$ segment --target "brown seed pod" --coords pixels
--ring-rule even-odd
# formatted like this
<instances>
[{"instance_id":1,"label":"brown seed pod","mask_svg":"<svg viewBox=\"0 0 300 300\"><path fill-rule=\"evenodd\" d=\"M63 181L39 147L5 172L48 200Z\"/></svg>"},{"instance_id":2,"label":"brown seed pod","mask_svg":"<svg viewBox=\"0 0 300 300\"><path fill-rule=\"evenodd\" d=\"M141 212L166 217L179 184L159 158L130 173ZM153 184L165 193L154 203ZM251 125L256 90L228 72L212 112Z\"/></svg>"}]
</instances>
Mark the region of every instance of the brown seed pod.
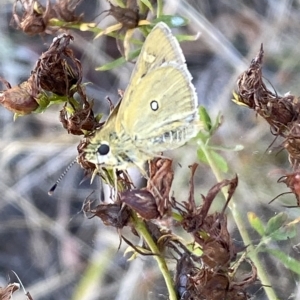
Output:
<instances>
[{"instance_id":1,"label":"brown seed pod","mask_svg":"<svg viewBox=\"0 0 300 300\"><path fill-rule=\"evenodd\" d=\"M131 215L130 210L129 208L123 205L119 202L108 204L102 204L98 205L95 209L90 208L90 202L87 202L87 203L84 208L85 213L90 213L92 214L91 218L95 217L95 216L99 217L106 226L111 226L117 228L122 228L128 224Z\"/></svg>"},{"instance_id":2,"label":"brown seed pod","mask_svg":"<svg viewBox=\"0 0 300 300\"><path fill-rule=\"evenodd\" d=\"M149 191L145 190L133 190L129 191L121 192L120 196L121 202L125 203L127 205L135 211L143 218L147 220L159 218L160 216L155 199L151 193Z\"/></svg>"},{"instance_id":3,"label":"brown seed pod","mask_svg":"<svg viewBox=\"0 0 300 300\"><path fill-rule=\"evenodd\" d=\"M71 89L73 85L79 85L82 79L82 69L80 61L74 57L73 51L68 47L73 38L71 35L64 34L55 38L47 51L43 53L38 61L32 74L36 74L37 86L45 90L61 96L72 96L77 91L77 87Z\"/></svg>"},{"instance_id":4,"label":"brown seed pod","mask_svg":"<svg viewBox=\"0 0 300 300\"><path fill-rule=\"evenodd\" d=\"M174 176L174 173L172 167L172 160L165 158L153 158L149 163L149 178L147 184L147 190L150 191L155 198L160 215L163 216L171 212L170 195L171 188Z\"/></svg>"},{"instance_id":5,"label":"brown seed pod","mask_svg":"<svg viewBox=\"0 0 300 300\"><path fill-rule=\"evenodd\" d=\"M86 131L90 132L96 129L99 125L99 124L95 119L92 109L92 104L88 103L85 105L83 105L83 107L75 110L73 114L69 116L68 111L66 107L67 103L64 107L60 112L60 120L63 125L64 128L67 129L68 133L75 135L82 135L85 133L82 131Z\"/></svg>"},{"instance_id":6,"label":"brown seed pod","mask_svg":"<svg viewBox=\"0 0 300 300\"><path fill-rule=\"evenodd\" d=\"M45 32L48 22L51 17L52 10L50 0L47 0L46 8L37 1L23 0L22 1L16 0L13 6L13 16L12 20L16 23L17 27L21 29L25 33L29 35L41 34L41 33ZM18 14L17 9L17 3L20 2L22 6L22 11L23 11L22 15Z\"/></svg>"},{"instance_id":7,"label":"brown seed pod","mask_svg":"<svg viewBox=\"0 0 300 300\"><path fill-rule=\"evenodd\" d=\"M57 0L55 4L51 3L50 0L47 0L45 8L38 0L15 0L13 8L13 14L11 24L15 23L20 30L29 35L42 34L53 34L59 30L62 26L58 27L52 25L50 19L57 19L64 22L80 22L82 19L82 15L78 16L73 12L77 6L82 0ZM18 2L20 2L22 11L18 13L17 6Z\"/></svg>"},{"instance_id":8,"label":"brown seed pod","mask_svg":"<svg viewBox=\"0 0 300 300\"><path fill-rule=\"evenodd\" d=\"M285 183L287 186L295 196L297 201L297 206L300 207L300 171L296 171L292 173L289 173L279 178L277 182L280 183ZM271 202L275 200L278 196L276 198L271 201Z\"/></svg>"},{"instance_id":9,"label":"brown seed pod","mask_svg":"<svg viewBox=\"0 0 300 300\"><path fill-rule=\"evenodd\" d=\"M288 94L282 97L273 92L268 89L263 80L262 69L262 61L264 52L261 44L261 48L256 57L252 61L248 69L241 74L238 78L237 85L237 89L234 101L238 104L243 104L256 111L260 115L269 123L274 134L283 136L290 131L289 130L291 123L298 118L299 112L299 100L295 96Z\"/></svg>"},{"instance_id":10,"label":"brown seed pod","mask_svg":"<svg viewBox=\"0 0 300 300\"><path fill-rule=\"evenodd\" d=\"M57 0L55 5L53 6L53 10L54 10L56 14L56 18L57 18L66 22L79 22L83 19L83 14L82 14L78 16L74 12L76 8L80 3L83 0Z\"/></svg>"},{"instance_id":11,"label":"brown seed pod","mask_svg":"<svg viewBox=\"0 0 300 300\"><path fill-rule=\"evenodd\" d=\"M38 104L36 100L35 101L38 91L34 84L31 76L27 81L25 81L19 85L12 87L8 82L1 78L0 79L6 86L8 89L0 92L0 102L4 107L13 112L20 115L24 115L29 114L38 108Z\"/></svg>"},{"instance_id":12,"label":"brown seed pod","mask_svg":"<svg viewBox=\"0 0 300 300\"><path fill-rule=\"evenodd\" d=\"M138 7L136 6L132 8L123 8L118 6L114 6L114 5L110 3L110 8L108 11L108 15L110 15L114 17L118 22L122 24L122 28L128 29L132 29L137 27L140 19Z\"/></svg>"}]
</instances>

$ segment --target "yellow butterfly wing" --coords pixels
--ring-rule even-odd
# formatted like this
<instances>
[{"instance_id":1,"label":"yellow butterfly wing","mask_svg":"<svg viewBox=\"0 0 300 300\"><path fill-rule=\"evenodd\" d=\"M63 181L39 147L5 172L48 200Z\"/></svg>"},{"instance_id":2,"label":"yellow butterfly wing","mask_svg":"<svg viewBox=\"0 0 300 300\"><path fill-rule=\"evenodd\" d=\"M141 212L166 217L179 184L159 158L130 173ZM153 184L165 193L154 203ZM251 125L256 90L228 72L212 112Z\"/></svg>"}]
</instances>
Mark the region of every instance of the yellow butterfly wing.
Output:
<instances>
[{"instance_id":1,"label":"yellow butterfly wing","mask_svg":"<svg viewBox=\"0 0 300 300\"><path fill-rule=\"evenodd\" d=\"M150 157L162 151L173 149L182 145L191 138L195 136L201 127L197 110L198 102L194 87L191 82L192 77L187 69L184 57L178 42L165 23L158 23L148 36L143 46L128 86L121 103L116 120L116 131L124 135L129 137L133 145L137 150L147 153Z\"/></svg>"},{"instance_id":2,"label":"yellow butterfly wing","mask_svg":"<svg viewBox=\"0 0 300 300\"><path fill-rule=\"evenodd\" d=\"M184 57L178 42L173 36L167 25L159 22L150 33L145 41L131 77L128 87L125 92L123 97L111 114L102 128L96 131L90 139L85 151L87 160L99 166L104 166L113 168L124 169L132 165L139 165L163 151L176 148L182 145L197 134L201 127L197 110L198 102L194 87L191 82L191 76L186 66Z\"/></svg>"}]
</instances>

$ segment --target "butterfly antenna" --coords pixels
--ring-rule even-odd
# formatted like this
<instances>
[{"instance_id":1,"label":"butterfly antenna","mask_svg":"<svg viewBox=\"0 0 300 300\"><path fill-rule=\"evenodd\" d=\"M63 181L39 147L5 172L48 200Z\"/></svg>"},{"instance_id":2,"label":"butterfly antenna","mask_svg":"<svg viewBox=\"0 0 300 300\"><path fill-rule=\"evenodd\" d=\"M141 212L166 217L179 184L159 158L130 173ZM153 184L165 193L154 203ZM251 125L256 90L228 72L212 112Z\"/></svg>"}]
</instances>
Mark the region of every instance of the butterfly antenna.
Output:
<instances>
[{"instance_id":1,"label":"butterfly antenna","mask_svg":"<svg viewBox=\"0 0 300 300\"><path fill-rule=\"evenodd\" d=\"M49 189L48 194L48 195L52 196L57 186L61 181L67 173L73 166L77 161L75 158L67 167L64 171L59 177L53 186Z\"/></svg>"}]
</instances>

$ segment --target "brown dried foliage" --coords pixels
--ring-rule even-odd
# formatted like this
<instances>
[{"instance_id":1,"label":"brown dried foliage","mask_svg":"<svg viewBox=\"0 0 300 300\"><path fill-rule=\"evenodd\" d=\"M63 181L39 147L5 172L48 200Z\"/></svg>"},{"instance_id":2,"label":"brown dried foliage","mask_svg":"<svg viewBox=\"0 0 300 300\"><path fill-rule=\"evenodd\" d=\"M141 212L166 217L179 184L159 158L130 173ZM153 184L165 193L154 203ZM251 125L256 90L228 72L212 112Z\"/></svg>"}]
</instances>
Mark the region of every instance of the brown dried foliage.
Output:
<instances>
[{"instance_id":1,"label":"brown dried foliage","mask_svg":"<svg viewBox=\"0 0 300 300\"><path fill-rule=\"evenodd\" d=\"M139 190L128 190L121 193L120 194L121 201L126 204L137 212L143 219L148 220L160 218L169 215L171 207L170 204L170 191L173 180L174 174L172 168L172 160L164 158L155 158L149 162L149 171L150 175L147 182L147 187Z\"/></svg>"},{"instance_id":2,"label":"brown dried foliage","mask_svg":"<svg viewBox=\"0 0 300 300\"><path fill-rule=\"evenodd\" d=\"M134 33L134 29L138 27L143 24L148 23L146 19L149 12L149 8L140 1L138 5L136 0L125 0L126 7L114 6L109 0L110 9L106 11L108 15L112 16L118 23L108 28L107 28L109 33L111 29L119 34L125 35L116 39L117 47L120 53L128 59L129 52L129 41ZM154 5L156 1L148 1L153 5Z\"/></svg>"},{"instance_id":3,"label":"brown dried foliage","mask_svg":"<svg viewBox=\"0 0 300 300\"><path fill-rule=\"evenodd\" d=\"M87 102L86 96L84 92L78 94L81 94L81 98L83 102L82 106L76 107L72 106L74 111L71 115L68 113L67 106L68 104L66 103L63 108L60 112L60 121L65 129L71 134L76 135L83 135L85 131L91 132L98 128L99 124L95 118L92 108L93 106L93 102Z\"/></svg>"},{"instance_id":4,"label":"brown dried foliage","mask_svg":"<svg viewBox=\"0 0 300 300\"><path fill-rule=\"evenodd\" d=\"M20 285L16 283L11 283L4 287L5 288L0 287L0 300L8 300L13 299L13 293L20 289ZM28 291L26 294L26 299L29 300L34 300Z\"/></svg>"},{"instance_id":5,"label":"brown dried foliage","mask_svg":"<svg viewBox=\"0 0 300 300\"><path fill-rule=\"evenodd\" d=\"M84 206L84 210L86 213L90 213L93 215L89 218L92 218L96 216L99 217L106 226L111 226L117 228L117 229L122 228L128 224L131 214L130 210L127 206L121 205L123 204L119 201L114 203L102 204L99 205L95 208L91 208L91 203L88 201L86 205Z\"/></svg>"},{"instance_id":6,"label":"brown dried foliage","mask_svg":"<svg viewBox=\"0 0 300 300\"><path fill-rule=\"evenodd\" d=\"M123 203L124 203L139 214L143 219L148 220L155 219L160 217L160 215L158 211L156 202L154 197L153 194L146 190L128 190L130 191L125 191L121 193L120 194L120 198Z\"/></svg>"},{"instance_id":7,"label":"brown dried foliage","mask_svg":"<svg viewBox=\"0 0 300 300\"><path fill-rule=\"evenodd\" d=\"M53 19L57 19L61 21L79 23L82 19L82 15L78 16L74 13L75 8L82 0L64 0L56 1L55 5L48 0L45 8L39 1L33 0L15 0L13 11L12 24L15 23L20 30L29 35L42 34L52 34L63 27L57 28L51 25L50 20ZM22 12L18 12L17 7L19 1L21 5Z\"/></svg>"},{"instance_id":8,"label":"brown dried foliage","mask_svg":"<svg viewBox=\"0 0 300 300\"><path fill-rule=\"evenodd\" d=\"M277 182L280 183L285 183L287 186L295 196L297 201L297 206L300 206L300 171L296 171L292 173L289 173L279 178Z\"/></svg>"},{"instance_id":9,"label":"brown dried foliage","mask_svg":"<svg viewBox=\"0 0 300 300\"><path fill-rule=\"evenodd\" d=\"M13 295L12 295L15 291L19 290L19 284L13 283L9 284L6 287L2 288L0 286L0 299L3 300L9 300L11 299Z\"/></svg>"},{"instance_id":10,"label":"brown dried foliage","mask_svg":"<svg viewBox=\"0 0 300 300\"><path fill-rule=\"evenodd\" d=\"M37 62L36 66L32 73L36 75L37 86L41 89L54 93L61 96L72 96L77 91L76 87L81 83L82 77L82 69L80 61L76 59L71 48L68 47L73 38L71 35L64 34L54 39L48 50L43 53ZM75 88L71 89L74 84Z\"/></svg>"},{"instance_id":11,"label":"brown dried foliage","mask_svg":"<svg viewBox=\"0 0 300 300\"><path fill-rule=\"evenodd\" d=\"M39 92L34 75L29 77L29 79L16 86L12 87L5 79L1 78L0 77L0 81L8 88L0 92L0 103L7 109L11 111L20 115L24 115L29 114L37 109L39 105L36 99L39 93Z\"/></svg>"},{"instance_id":12,"label":"brown dried foliage","mask_svg":"<svg viewBox=\"0 0 300 300\"><path fill-rule=\"evenodd\" d=\"M94 215L100 217L105 224L119 229L125 226L131 226L130 218L132 210L146 220L145 224L152 238L165 257L178 256L174 283L179 299L210 300L228 299L239 300L246 300L251 298L245 290L257 281L257 270L250 260L246 260L243 264L250 264L251 272L245 276L238 276L234 268L235 264L239 265L237 261L238 251L233 242L227 228L227 218L225 214L225 210L238 184L237 177L231 180L224 180L211 188L206 196L202 196L203 204L197 206L194 195L194 177L197 165L191 166L190 190L188 200L180 203L176 201L174 197L159 197L158 191L170 191L173 177L173 172L171 168L171 161L163 159L154 159L151 163L152 172L146 189L133 189L128 186L129 189L120 193L120 198L110 205L104 204L97 206L95 210L90 210ZM191 253L177 236L169 229L163 229L160 225L159 218L169 219L171 206L181 215L182 219L179 225L194 237L193 245L195 249L200 247L203 253L200 257ZM222 188L228 186L228 196L222 212L208 213L213 201ZM122 236L123 240L140 254L149 255L149 249L147 245L143 245L144 250L135 246L126 238ZM162 215L158 213L158 207L161 200L167 208ZM133 226L133 234L138 235ZM148 188L155 192L151 193Z\"/></svg>"},{"instance_id":13,"label":"brown dried foliage","mask_svg":"<svg viewBox=\"0 0 300 300\"><path fill-rule=\"evenodd\" d=\"M268 90L263 81L262 74L263 47L262 47L257 55L252 61L249 68L239 76L237 84L236 99L238 103L243 104L254 110L270 124L272 133L276 136L280 136L284 138L283 146L288 152L290 163L295 173L288 176L296 178L299 170L300 162L300 101L298 97L288 94L281 96ZM295 184L295 180L281 181L287 183L287 185L295 195L299 205L298 193L291 182Z\"/></svg>"},{"instance_id":14,"label":"brown dried foliage","mask_svg":"<svg viewBox=\"0 0 300 300\"><path fill-rule=\"evenodd\" d=\"M206 300L229 299L250 299L245 289L256 281L257 277L255 266L250 262L252 270L250 275L242 280L236 278L235 273L231 267L236 261L238 251L233 243L227 228L227 219L225 214L225 210L237 186L238 181L237 177L231 180L224 180L211 188L206 197L202 196L203 200L203 205L196 205L194 197L194 185L193 180L197 165L191 166L192 175L190 182L190 194L187 202L179 203L173 199L173 207L181 214L182 218L181 225L187 232L191 233L194 239L194 248L200 247L203 252L200 258L190 254L186 250L181 256L178 262L176 276L175 275L176 288L180 299L201 299ZM210 207L218 192L225 186L229 186L227 201L221 213L217 212L209 214Z\"/></svg>"},{"instance_id":15,"label":"brown dried foliage","mask_svg":"<svg viewBox=\"0 0 300 300\"><path fill-rule=\"evenodd\" d=\"M60 118L63 125L70 133L78 135L83 134L83 130L92 131L96 129L99 125L94 116L92 109L92 103L88 102L84 91L80 85L82 78L82 69L80 61L76 59L69 44L74 38L70 35L63 34L55 39L48 49L40 57L31 73L30 77L25 81L18 85L13 87L4 79L0 79L8 89L0 92L0 103L9 110L20 115L25 115L34 112L39 106L41 97L47 97L46 91L66 98L66 104L60 114ZM82 102L73 101L69 101L73 96L76 91L81 98ZM72 114L67 113L67 105L71 106L73 110Z\"/></svg>"},{"instance_id":16,"label":"brown dried foliage","mask_svg":"<svg viewBox=\"0 0 300 300\"><path fill-rule=\"evenodd\" d=\"M110 3L110 8L108 11L108 15L110 15L114 17L118 22L122 24L122 28L126 30L136 28L138 25L140 19L138 7L136 3L133 3L129 5L127 4L128 7L124 8L118 6L114 6L114 5ZM130 2L137 2L135 1L127 1Z\"/></svg>"},{"instance_id":17,"label":"brown dried foliage","mask_svg":"<svg viewBox=\"0 0 300 300\"><path fill-rule=\"evenodd\" d=\"M262 74L262 60L264 52L262 46L257 56L252 61L248 70L247 70L239 76L237 84L238 88L237 93L239 102L244 104L250 108L253 109L267 121L271 126L273 134L287 137L289 134L294 121L297 120L299 113L299 107L298 100L295 96L289 95L281 97L267 89L267 88L263 81Z\"/></svg>"},{"instance_id":18,"label":"brown dried foliage","mask_svg":"<svg viewBox=\"0 0 300 300\"><path fill-rule=\"evenodd\" d=\"M242 278L236 275L236 270L231 267L238 263L236 262L238 251L233 242L227 227L227 218L225 214L225 210L238 184L237 177L231 180L224 180L211 188L205 197L202 194L203 204L197 206L194 194L194 177L198 164L191 166L190 190L188 200L178 203L174 197L170 197L171 187L173 179L172 161L164 158L156 158L151 161L149 166L150 174L146 188L136 189L129 185L123 185L123 189L114 203L109 205L105 204L100 205L94 210L90 210L94 215L100 217L105 224L119 229L125 226L130 226L134 234L138 235L129 217L135 212L145 220L145 224L152 238L165 257L175 254L178 258L174 283L179 299L212 300L223 299L244 300L251 298L245 290L257 281L256 269L252 262L247 260L251 267L251 273ZM179 224L185 231L191 234L194 240L193 246L202 250L202 256L196 256L191 253L176 235L169 229L162 229L160 224L170 218L172 208L180 213L182 219ZM217 194L226 186L228 187L228 196L222 212L208 213ZM150 248L144 243L143 248L134 246L128 239L122 236L123 240L140 254L149 255Z\"/></svg>"}]
</instances>

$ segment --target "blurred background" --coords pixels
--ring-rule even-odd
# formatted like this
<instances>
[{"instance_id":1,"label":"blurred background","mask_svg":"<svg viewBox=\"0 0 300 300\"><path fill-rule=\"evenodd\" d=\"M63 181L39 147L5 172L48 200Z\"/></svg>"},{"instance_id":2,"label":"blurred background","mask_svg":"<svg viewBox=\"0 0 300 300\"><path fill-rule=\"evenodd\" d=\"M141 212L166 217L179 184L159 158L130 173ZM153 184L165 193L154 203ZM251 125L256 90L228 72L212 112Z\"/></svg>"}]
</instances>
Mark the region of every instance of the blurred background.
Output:
<instances>
[{"instance_id":1,"label":"blurred background","mask_svg":"<svg viewBox=\"0 0 300 300\"><path fill-rule=\"evenodd\" d=\"M123 254L127 246L123 242L119 250L119 238L117 230L104 226L98 218L88 219L82 211L83 201L94 191L90 197L97 206L101 198L102 187L98 179L91 185L88 179L83 182L84 172L76 163L58 185L53 197L48 195L48 191L76 155L80 137L68 135L59 122L58 106L54 106L42 114L33 114L13 120L13 114L0 106L0 287L17 280L11 270L17 273L23 284L35 300L74 299L164 299L164 284L153 258L141 257L129 263ZM243 1L239 0L175 1L165 1L164 14L178 14L189 19L191 23L186 27L174 30L174 34L200 34L196 41L181 44L198 93L199 103L207 108L213 118L220 112L223 116L223 123L212 142L216 145L233 148L237 145L243 145L244 149L238 152L228 151L221 152L229 164L229 172L223 176L229 179L238 173L239 183L235 196L236 205L242 215L255 243L257 237L247 222L247 212L253 211L265 222L280 211L286 211L292 220L299 216L299 208L286 208L281 205L295 205L295 196L285 195L269 205L268 202L279 194L288 190L285 185L275 183L279 177L290 171L286 153L280 149L282 140L278 140L269 148L274 139L267 123L248 108L236 105L231 101L238 75L246 69L259 50L262 42L265 50L263 74L270 86L275 88L278 94L289 92L300 95L299 75L300 67L300 2L288 0L278 1L263 0ZM73 31L74 41L71 47L83 66L84 82L89 82L86 95L95 101L95 110L107 114L110 109L104 97L108 96L115 104L118 100L117 90L126 88L133 66L132 62L108 72L96 72L96 68L120 56L114 39L105 36L93 41L93 33ZM0 5L0 75L13 85L26 80L42 52L51 44L53 36L28 36L9 25L12 15L13 1L3 0ZM262 261L279 299L297 299L299 277L269 256L261 256ZM173 187L175 198L180 201L188 197L189 165L197 161L196 144L169 153L174 159L175 177ZM84 22L97 22L102 29L117 22L111 17L100 13L109 8L107 1L83 0L76 10L77 14L84 13ZM208 166L200 164L196 174L197 185L196 197L200 200L200 193L205 195L216 180ZM297 245L300 240L294 239L275 245L298 260L300 254ZM254 299L268 299L258 284L256 289L250 289ZM240 243L241 239L229 215L229 225L234 239ZM13 299L25 299L24 294L18 293ZM141 175L135 175L137 183Z\"/></svg>"}]
</instances>

